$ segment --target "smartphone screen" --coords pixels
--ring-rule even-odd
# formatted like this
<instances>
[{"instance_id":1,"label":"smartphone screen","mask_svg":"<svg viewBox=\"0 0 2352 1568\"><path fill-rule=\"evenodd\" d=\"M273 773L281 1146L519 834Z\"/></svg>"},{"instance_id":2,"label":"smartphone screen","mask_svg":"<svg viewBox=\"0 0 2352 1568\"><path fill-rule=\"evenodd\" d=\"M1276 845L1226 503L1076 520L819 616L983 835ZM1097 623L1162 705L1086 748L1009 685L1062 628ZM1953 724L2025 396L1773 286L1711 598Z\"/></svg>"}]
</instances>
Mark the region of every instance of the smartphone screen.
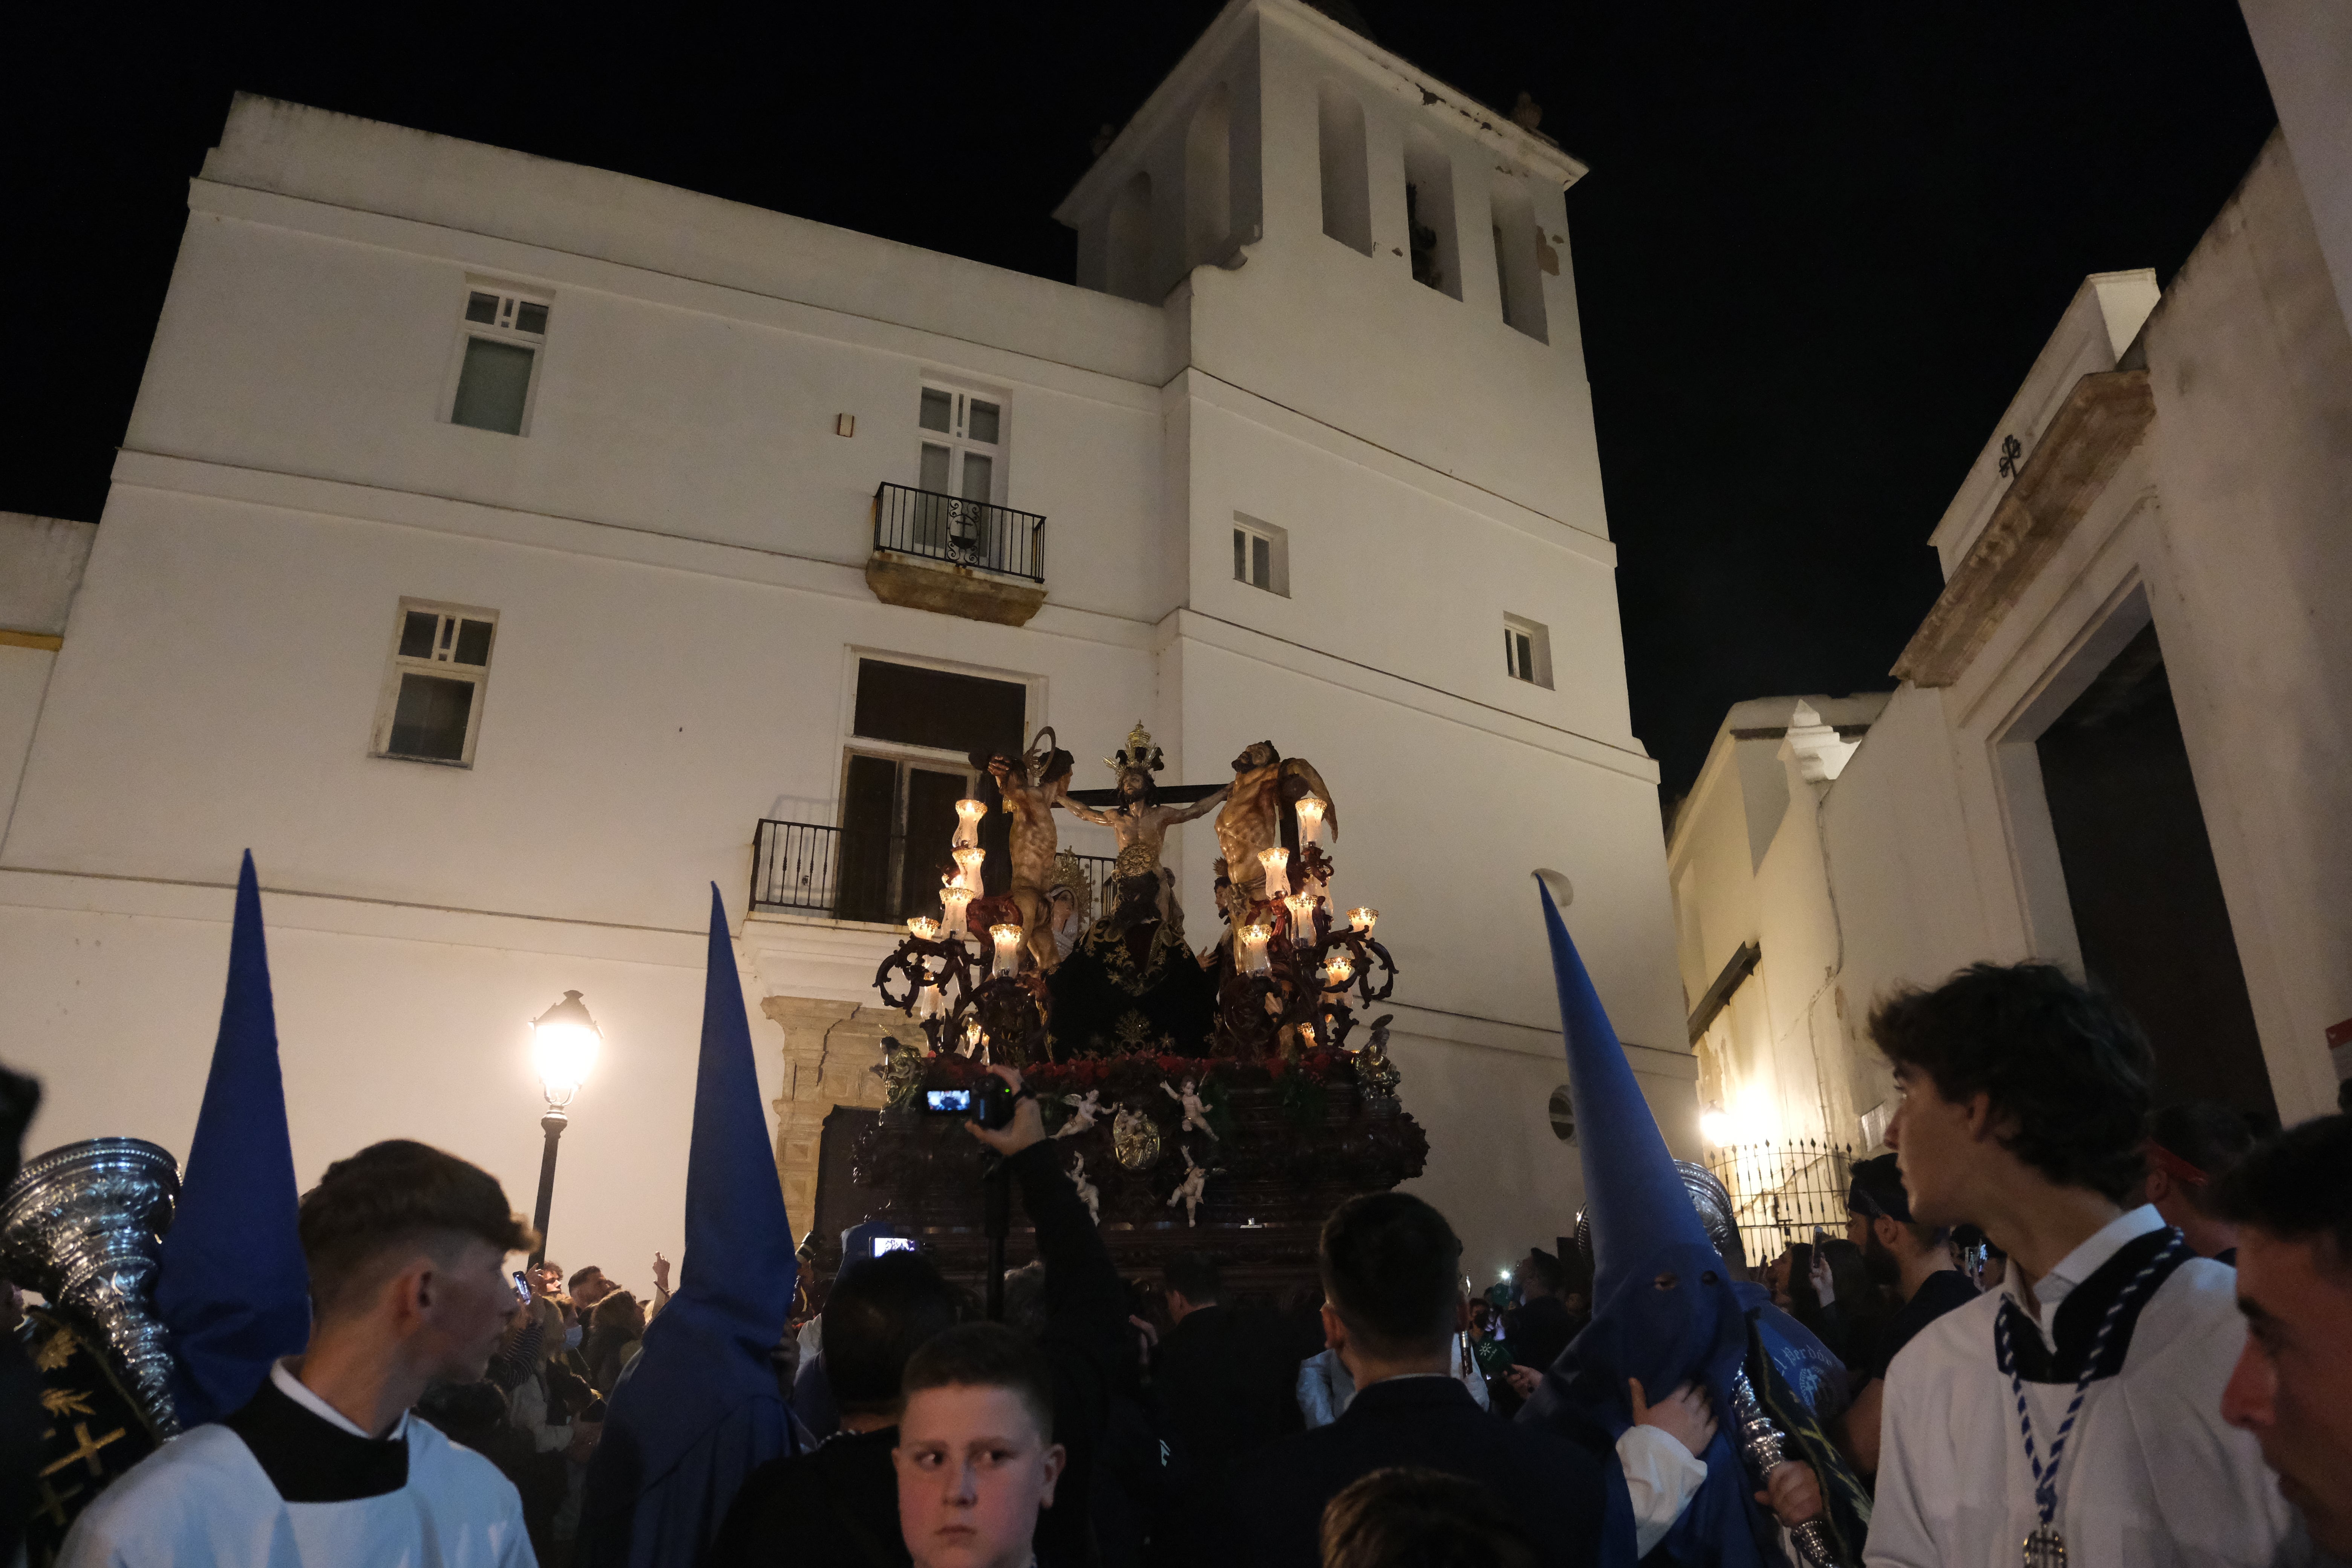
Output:
<instances>
[{"instance_id":1,"label":"smartphone screen","mask_svg":"<svg viewBox=\"0 0 2352 1568\"><path fill-rule=\"evenodd\" d=\"M925 1110L932 1113L963 1113L971 1110L971 1091L968 1089L928 1089L925 1094Z\"/></svg>"},{"instance_id":2,"label":"smartphone screen","mask_svg":"<svg viewBox=\"0 0 2352 1568\"><path fill-rule=\"evenodd\" d=\"M510 1276L519 1299L527 1303L531 1296L525 1275L522 1270L516 1270Z\"/></svg>"},{"instance_id":3,"label":"smartphone screen","mask_svg":"<svg viewBox=\"0 0 2352 1568\"><path fill-rule=\"evenodd\" d=\"M917 1242L911 1237L877 1237L871 1240L871 1256L878 1258L894 1251L914 1251L917 1247Z\"/></svg>"}]
</instances>

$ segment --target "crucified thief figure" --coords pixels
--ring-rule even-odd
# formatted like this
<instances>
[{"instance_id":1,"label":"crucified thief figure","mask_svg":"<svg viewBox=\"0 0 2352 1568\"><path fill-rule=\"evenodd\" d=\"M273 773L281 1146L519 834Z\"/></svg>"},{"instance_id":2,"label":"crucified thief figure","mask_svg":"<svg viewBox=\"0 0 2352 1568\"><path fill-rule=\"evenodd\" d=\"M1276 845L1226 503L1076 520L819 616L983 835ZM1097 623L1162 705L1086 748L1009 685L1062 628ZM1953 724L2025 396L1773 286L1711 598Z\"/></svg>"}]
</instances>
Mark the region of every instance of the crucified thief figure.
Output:
<instances>
[{"instance_id":1,"label":"crucified thief figure","mask_svg":"<svg viewBox=\"0 0 2352 1568\"><path fill-rule=\"evenodd\" d=\"M1017 761L997 753L986 764L1013 818L1010 847L1010 893L1022 915L1025 946L1039 971L1052 971L1059 957L1051 925L1050 889L1057 847L1057 833L1050 814L1056 802L1071 806L1065 794L1075 763L1071 753L1058 748L1057 738L1050 728L1040 730L1029 751Z\"/></svg>"}]
</instances>

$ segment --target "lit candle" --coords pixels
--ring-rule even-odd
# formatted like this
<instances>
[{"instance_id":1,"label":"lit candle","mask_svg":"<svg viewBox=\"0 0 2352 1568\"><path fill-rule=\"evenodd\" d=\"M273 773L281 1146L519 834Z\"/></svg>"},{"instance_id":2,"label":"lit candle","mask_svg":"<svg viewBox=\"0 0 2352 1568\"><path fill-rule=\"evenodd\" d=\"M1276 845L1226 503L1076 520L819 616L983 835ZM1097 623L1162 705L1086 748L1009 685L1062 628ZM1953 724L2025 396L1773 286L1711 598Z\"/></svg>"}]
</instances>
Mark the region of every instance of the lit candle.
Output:
<instances>
[{"instance_id":1,"label":"lit candle","mask_svg":"<svg viewBox=\"0 0 2352 1568\"><path fill-rule=\"evenodd\" d=\"M908 919L907 924L911 935L917 940L929 942L937 939L940 931L940 921L928 916L918 916Z\"/></svg>"},{"instance_id":2,"label":"lit candle","mask_svg":"<svg viewBox=\"0 0 2352 1568\"><path fill-rule=\"evenodd\" d=\"M1259 855L1265 879L1264 896L1270 900L1286 898L1290 891L1287 871L1290 852L1279 847L1262 850Z\"/></svg>"},{"instance_id":3,"label":"lit candle","mask_svg":"<svg viewBox=\"0 0 2352 1568\"><path fill-rule=\"evenodd\" d=\"M952 842L954 847L976 846L980 822L988 809L983 802L974 799L961 799L957 802L955 808L959 819Z\"/></svg>"},{"instance_id":4,"label":"lit candle","mask_svg":"<svg viewBox=\"0 0 2352 1568\"><path fill-rule=\"evenodd\" d=\"M1345 952L1334 952L1328 960L1325 968L1326 988L1336 990L1344 988L1353 976L1352 962Z\"/></svg>"},{"instance_id":5,"label":"lit candle","mask_svg":"<svg viewBox=\"0 0 2352 1568\"><path fill-rule=\"evenodd\" d=\"M944 931L948 935L959 937L966 933L966 908L973 894L957 882L951 881L942 888L941 896L944 907Z\"/></svg>"},{"instance_id":6,"label":"lit candle","mask_svg":"<svg viewBox=\"0 0 2352 1568\"><path fill-rule=\"evenodd\" d=\"M982 869L987 852L982 848L974 846L954 848L953 858L959 868L957 878L958 882L973 896L978 896L982 889Z\"/></svg>"},{"instance_id":7,"label":"lit candle","mask_svg":"<svg viewBox=\"0 0 2352 1568\"><path fill-rule=\"evenodd\" d=\"M1296 807L1302 847L1318 843L1327 810L1326 802L1310 795L1297 801Z\"/></svg>"},{"instance_id":8,"label":"lit candle","mask_svg":"<svg viewBox=\"0 0 2352 1568\"><path fill-rule=\"evenodd\" d=\"M1310 895L1302 892L1286 898L1284 902L1289 915L1292 939L1296 945L1311 945L1315 940L1314 900Z\"/></svg>"},{"instance_id":9,"label":"lit candle","mask_svg":"<svg viewBox=\"0 0 2352 1568\"><path fill-rule=\"evenodd\" d=\"M1349 916L1353 931L1369 936L1373 931L1379 917L1379 910L1369 907L1358 907L1349 911Z\"/></svg>"},{"instance_id":10,"label":"lit candle","mask_svg":"<svg viewBox=\"0 0 2352 1568\"><path fill-rule=\"evenodd\" d=\"M989 933L994 944L994 973L998 975L1012 975L1017 968L1024 930L1019 924L1005 923L989 927Z\"/></svg>"},{"instance_id":11,"label":"lit candle","mask_svg":"<svg viewBox=\"0 0 2352 1568\"><path fill-rule=\"evenodd\" d=\"M1272 928L1266 925L1253 923L1239 928L1238 936L1241 947L1242 970L1245 973L1265 973L1269 967L1265 948L1272 934Z\"/></svg>"}]
</instances>

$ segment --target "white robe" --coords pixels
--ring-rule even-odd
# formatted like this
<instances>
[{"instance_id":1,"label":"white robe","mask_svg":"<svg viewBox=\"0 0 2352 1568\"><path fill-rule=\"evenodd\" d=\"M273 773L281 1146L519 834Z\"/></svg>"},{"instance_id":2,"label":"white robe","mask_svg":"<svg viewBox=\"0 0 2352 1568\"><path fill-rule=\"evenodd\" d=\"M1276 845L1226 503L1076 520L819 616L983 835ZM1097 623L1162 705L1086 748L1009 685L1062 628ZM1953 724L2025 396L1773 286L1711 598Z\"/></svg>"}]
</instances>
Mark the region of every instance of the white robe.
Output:
<instances>
[{"instance_id":1,"label":"white robe","mask_svg":"<svg viewBox=\"0 0 2352 1568\"><path fill-rule=\"evenodd\" d=\"M204 1425L168 1442L109 1488L80 1515L63 1545L58 1568L536 1568L515 1489L486 1457L452 1444L427 1422L405 1415L398 1433L407 1441L407 1484L392 1493L344 1502L289 1504L283 1500L243 1439L225 1426ZM293 1381L281 1363L272 1380L299 1403L349 1432L360 1431Z\"/></svg>"},{"instance_id":2,"label":"white robe","mask_svg":"<svg viewBox=\"0 0 2352 1568\"><path fill-rule=\"evenodd\" d=\"M2291 1516L2252 1437L2221 1421L2221 1396L2245 1340L2231 1268L2193 1258L2168 1276L2141 1310L2119 1373L2091 1384L2061 1460L2057 1517L2070 1568L2268 1568L2289 1531ZM2040 1522L2010 1377L1996 1364L1994 1321L2004 1300L2024 1303L2014 1280L1929 1324L1895 1357L1885 1384L1881 1468L1864 1559L1871 1568L2019 1568L2024 1539ZM2140 1207L2114 1221L2051 1270L2038 1322L2045 1337L2062 1298L2132 1239L2163 1225L2152 1208ZM2075 1390L2073 1383L2024 1384L2039 1456L2045 1461Z\"/></svg>"}]
</instances>

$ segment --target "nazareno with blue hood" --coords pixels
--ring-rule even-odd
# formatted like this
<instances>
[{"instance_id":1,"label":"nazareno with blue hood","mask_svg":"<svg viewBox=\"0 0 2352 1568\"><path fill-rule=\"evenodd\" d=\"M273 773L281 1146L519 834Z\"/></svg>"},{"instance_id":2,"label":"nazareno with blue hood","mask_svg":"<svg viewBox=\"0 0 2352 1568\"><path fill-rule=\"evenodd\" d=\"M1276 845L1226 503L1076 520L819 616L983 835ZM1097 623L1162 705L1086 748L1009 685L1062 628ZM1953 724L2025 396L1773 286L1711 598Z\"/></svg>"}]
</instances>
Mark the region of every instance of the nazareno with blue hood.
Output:
<instances>
[{"instance_id":1,"label":"nazareno with blue hood","mask_svg":"<svg viewBox=\"0 0 2352 1568\"><path fill-rule=\"evenodd\" d=\"M1587 1205L1578 1233L1590 1237L1594 1271L1593 1318L1555 1362L1517 1418L1546 1425L1596 1449L1611 1445L1633 1423L1629 1379L1655 1395L1694 1381L1705 1389L1721 1425L1701 1456L1706 1477L1648 1560L1691 1565L1859 1564L1869 1500L1820 1427L1843 1400L1843 1368L1811 1334L1772 1305L1768 1292L1747 1281L1727 1196L1702 1168L1703 1189L1689 1182L1670 1153L1559 913L1569 896L1566 879L1547 870L1537 875L1559 1000ZM1825 1508L1790 1531L1757 1500L1764 1474L1784 1460L1811 1464ZM1603 1527L1603 1562L1636 1561L1634 1504L1622 1473L1612 1475ZM1717 1232L1732 1250L1738 1271L1701 1216L1702 1206L1720 1206Z\"/></svg>"}]
</instances>

